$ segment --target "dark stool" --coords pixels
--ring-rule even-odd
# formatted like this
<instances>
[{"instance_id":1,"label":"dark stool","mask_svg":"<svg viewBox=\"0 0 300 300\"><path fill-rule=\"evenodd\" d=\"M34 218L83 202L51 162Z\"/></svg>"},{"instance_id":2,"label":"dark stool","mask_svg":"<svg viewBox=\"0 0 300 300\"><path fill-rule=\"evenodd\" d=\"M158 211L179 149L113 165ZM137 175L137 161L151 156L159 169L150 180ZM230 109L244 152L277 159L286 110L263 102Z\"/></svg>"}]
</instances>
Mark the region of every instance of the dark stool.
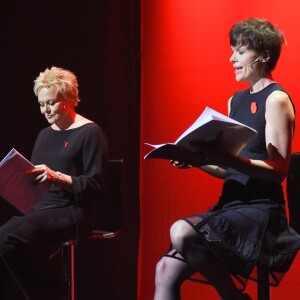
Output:
<instances>
[{"instance_id":1,"label":"dark stool","mask_svg":"<svg viewBox=\"0 0 300 300\"><path fill-rule=\"evenodd\" d=\"M116 237L120 232L124 223L124 210L122 200L122 171L123 159L110 159L108 162L107 169L105 175L105 181L106 187L104 200L101 204L101 212L97 217L97 223L95 228L87 238L90 239L106 239ZM75 264L76 240L68 240L63 243L62 247L65 275L69 290L69 300L75 300Z\"/></svg>"},{"instance_id":2,"label":"dark stool","mask_svg":"<svg viewBox=\"0 0 300 300\"><path fill-rule=\"evenodd\" d=\"M290 226L300 234L300 173L300 152L292 153L286 184L287 200L289 215L289 222ZM258 300L270 300L270 286L265 282L269 282L268 275L269 277L269 273L259 268L258 268L257 272L258 272L258 280L257 288Z\"/></svg>"}]
</instances>

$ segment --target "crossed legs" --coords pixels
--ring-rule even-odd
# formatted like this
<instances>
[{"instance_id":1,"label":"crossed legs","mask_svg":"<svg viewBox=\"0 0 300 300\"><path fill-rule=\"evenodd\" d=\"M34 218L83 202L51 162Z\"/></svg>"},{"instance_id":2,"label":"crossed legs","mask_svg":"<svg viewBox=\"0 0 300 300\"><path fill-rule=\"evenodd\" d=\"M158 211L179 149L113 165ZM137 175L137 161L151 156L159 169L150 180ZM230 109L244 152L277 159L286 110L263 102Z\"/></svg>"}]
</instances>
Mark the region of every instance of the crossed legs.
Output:
<instances>
[{"instance_id":1,"label":"crossed legs","mask_svg":"<svg viewBox=\"0 0 300 300\"><path fill-rule=\"evenodd\" d=\"M156 269L155 285L156 287L154 300L180 300L180 287L184 280L185 280L195 272L199 272L213 285L220 296L224 300L236 300L249 299L237 289L226 267L203 245L194 229L186 222L181 219L173 224L170 231L171 241L174 247L180 255L184 258L187 263L170 257L163 257L158 263Z\"/></svg>"}]
</instances>

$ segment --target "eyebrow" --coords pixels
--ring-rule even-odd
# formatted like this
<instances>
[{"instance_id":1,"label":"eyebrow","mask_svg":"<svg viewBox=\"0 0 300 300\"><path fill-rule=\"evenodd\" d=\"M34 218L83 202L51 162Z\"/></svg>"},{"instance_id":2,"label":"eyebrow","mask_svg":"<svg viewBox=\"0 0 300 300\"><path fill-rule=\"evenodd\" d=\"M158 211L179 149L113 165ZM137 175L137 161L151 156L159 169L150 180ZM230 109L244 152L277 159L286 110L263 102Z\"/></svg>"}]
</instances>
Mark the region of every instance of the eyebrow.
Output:
<instances>
[{"instance_id":1,"label":"eyebrow","mask_svg":"<svg viewBox=\"0 0 300 300\"><path fill-rule=\"evenodd\" d=\"M38 100L39 103L45 103L53 101L54 102L60 102L55 99L48 99L44 101Z\"/></svg>"},{"instance_id":2,"label":"eyebrow","mask_svg":"<svg viewBox=\"0 0 300 300\"><path fill-rule=\"evenodd\" d=\"M245 45L243 45L239 44L241 45L231 46L231 48L235 50L240 50L238 49L244 48L248 49L249 48Z\"/></svg>"}]
</instances>

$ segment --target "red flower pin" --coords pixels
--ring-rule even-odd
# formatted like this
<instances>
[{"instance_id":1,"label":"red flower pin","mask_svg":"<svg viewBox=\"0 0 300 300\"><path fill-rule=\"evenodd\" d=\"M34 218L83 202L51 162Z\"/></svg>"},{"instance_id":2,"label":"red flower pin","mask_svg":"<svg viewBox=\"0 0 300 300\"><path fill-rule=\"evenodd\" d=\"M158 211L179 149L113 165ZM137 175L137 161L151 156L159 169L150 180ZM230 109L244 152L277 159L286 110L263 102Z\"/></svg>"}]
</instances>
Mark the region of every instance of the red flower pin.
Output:
<instances>
[{"instance_id":1,"label":"red flower pin","mask_svg":"<svg viewBox=\"0 0 300 300\"><path fill-rule=\"evenodd\" d=\"M254 114L257 112L258 107L256 102L252 102L251 105L251 113Z\"/></svg>"}]
</instances>

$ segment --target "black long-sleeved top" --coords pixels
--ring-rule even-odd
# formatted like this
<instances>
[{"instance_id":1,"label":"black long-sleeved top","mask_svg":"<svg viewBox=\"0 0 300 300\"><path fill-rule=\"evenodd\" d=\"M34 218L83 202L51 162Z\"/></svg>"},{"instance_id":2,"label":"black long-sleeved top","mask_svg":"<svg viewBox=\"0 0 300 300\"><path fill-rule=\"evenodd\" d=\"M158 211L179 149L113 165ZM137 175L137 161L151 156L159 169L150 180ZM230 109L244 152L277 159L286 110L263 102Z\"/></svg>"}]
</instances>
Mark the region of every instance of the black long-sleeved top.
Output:
<instances>
[{"instance_id":1,"label":"black long-sleeved top","mask_svg":"<svg viewBox=\"0 0 300 300\"><path fill-rule=\"evenodd\" d=\"M83 207L87 207L95 201L100 198L103 191L103 172L105 162L107 158L107 143L106 138L100 127L94 123L88 123L80 127L62 131L55 130L50 127L41 130L38 135L33 150L31 160L34 165L44 164L53 170L72 176L73 193L67 191L54 184L50 187L49 191L36 207L38 209L50 206L58 207L63 206L75 205Z\"/></svg>"}]
</instances>

